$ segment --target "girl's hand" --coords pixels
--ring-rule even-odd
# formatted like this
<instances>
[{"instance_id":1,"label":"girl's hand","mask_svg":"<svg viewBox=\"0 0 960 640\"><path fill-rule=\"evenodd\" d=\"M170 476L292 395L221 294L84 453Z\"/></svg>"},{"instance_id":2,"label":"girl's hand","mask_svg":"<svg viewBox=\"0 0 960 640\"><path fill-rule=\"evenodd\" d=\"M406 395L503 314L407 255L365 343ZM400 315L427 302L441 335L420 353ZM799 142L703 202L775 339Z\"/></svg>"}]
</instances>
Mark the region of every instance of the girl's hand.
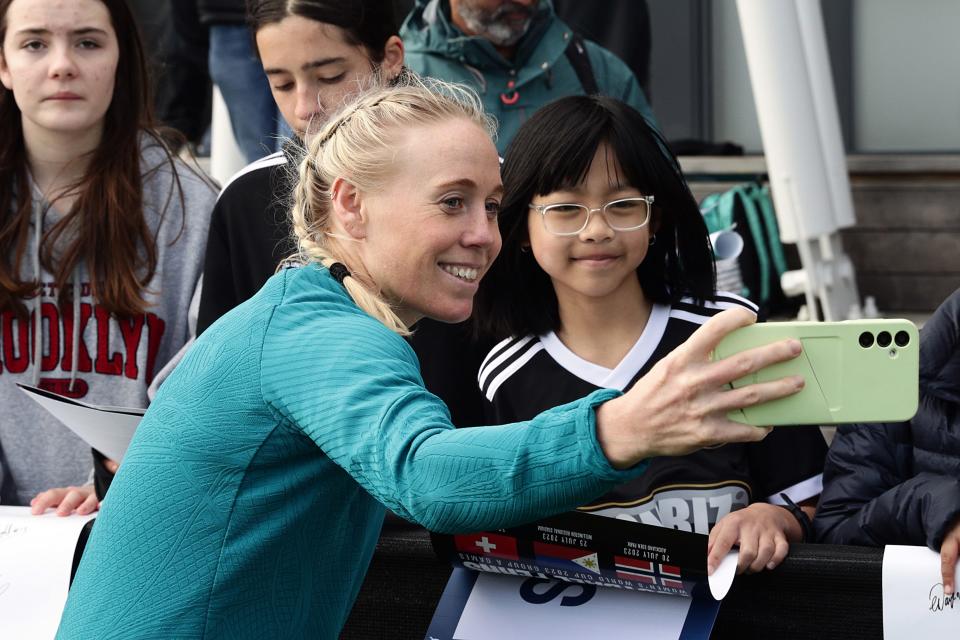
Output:
<instances>
[{"instance_id":1,"label":"girl's hand","mask_svg":"<svg viewBox=\"0 0 960 640\"><path fill-rule=\"evenodd\" d=\"M597 438L611 465L617 468L628 468L645 458L667 455L683 455L704 447L736 442L760 441L771 429L733 422L726 417L728 412L794 394L803 388L803 378L792 377L730 389L727 384L775 363L791 359L801 352L799 340L786 340L742 352L715 362L711 360L711 354L722 338L735 329L754 323L757 316L742 307L723 311L701 326L689 339L660 361L624 395L600 405L596 410Z\"/></svg>"},{"instance_id":2,"label":"girl's hand","mask_svg":"<svg viewBox=\"0 0 960 640\"><path fill-rule=\"evenodd\" d=\"M83 486L55 488L40 493L31 500L31 514L36 515L41 515L49 508L55 508L57 516L68 516L74 513L81 515L86 515L98 510L100 503L96 495L93 484Z\"/></svg>"},{"instance_id":3,"label":"girl's hand","mask_svg":"<svg viewBox=\"0 0 960 640\"><path fill-rule=\"evenodd\" d=\"M960 520L958 520L945 536L940 549L942 580L944 595L951 595L956 591L955 573L958 557L958 551L960 551Z\"/></svg>"},{"instance_id":4,"label":"girl's hand","mask_svg":"<svg viewBox=\"0 0 960 640\"><path fill-rule=\"evenodd\" d=\"M790 541L800 541L803 533L798 521L788 510L776 505L765 503L754 503L745 508L730 513L720 519L710 532L708 542L708 574L712 574L722 560L734 545L739 545L738 574L748 571L752 573L777 567L787 555Z\"/></svg>"}]
</instances>

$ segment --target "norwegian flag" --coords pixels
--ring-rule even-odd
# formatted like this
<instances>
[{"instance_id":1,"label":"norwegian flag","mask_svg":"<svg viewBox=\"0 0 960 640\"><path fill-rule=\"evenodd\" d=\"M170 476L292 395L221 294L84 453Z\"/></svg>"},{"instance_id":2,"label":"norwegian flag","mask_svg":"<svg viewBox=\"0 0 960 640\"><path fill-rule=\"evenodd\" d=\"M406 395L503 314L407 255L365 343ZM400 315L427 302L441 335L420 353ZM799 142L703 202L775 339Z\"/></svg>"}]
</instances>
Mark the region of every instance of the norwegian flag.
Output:
<instances>
[{"instance_id":1,"label":"norwegian flag","mask_svg":"<svg viewBox=\"0 0 960 640\"><path fill-rule=\"evenodd\" d=\"M680 567L622 556L615 556L615 564L616 574L618 578L634 581L653 586L662 586L677 589L684 589Z\"/></svg>"},{"instance_id":2,"label":"norwegian flag","mask_svg":"<svg viewBox=\"0 0 960 640\"><path fill-rule=\"evenodd\" d=\"M515 561L519 560L517 548L517 540L513 537L485 532L466 535L454 535L455 545L458 551L486 557L493 557Z\"/></svg>"}]
</instances>

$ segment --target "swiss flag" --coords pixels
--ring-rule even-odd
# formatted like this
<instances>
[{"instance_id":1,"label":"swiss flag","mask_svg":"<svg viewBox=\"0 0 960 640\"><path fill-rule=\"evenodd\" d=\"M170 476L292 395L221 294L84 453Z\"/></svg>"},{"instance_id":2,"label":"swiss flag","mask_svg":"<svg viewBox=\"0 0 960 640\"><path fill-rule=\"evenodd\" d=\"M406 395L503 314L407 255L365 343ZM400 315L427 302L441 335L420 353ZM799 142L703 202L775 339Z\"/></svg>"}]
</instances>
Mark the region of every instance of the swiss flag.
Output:
<instances>
[{"instance_id":1,"label":"swiss flag","mask_svg":"<svg viewBox=\"0 0 960 640\"><path fill-rule=\"evenodd\" d=\"M455 545L458 551L488 557L493 557L510 560L519 560L516 539L509 536L484 532L454 536Z\"/></svg>"}]
</instances>

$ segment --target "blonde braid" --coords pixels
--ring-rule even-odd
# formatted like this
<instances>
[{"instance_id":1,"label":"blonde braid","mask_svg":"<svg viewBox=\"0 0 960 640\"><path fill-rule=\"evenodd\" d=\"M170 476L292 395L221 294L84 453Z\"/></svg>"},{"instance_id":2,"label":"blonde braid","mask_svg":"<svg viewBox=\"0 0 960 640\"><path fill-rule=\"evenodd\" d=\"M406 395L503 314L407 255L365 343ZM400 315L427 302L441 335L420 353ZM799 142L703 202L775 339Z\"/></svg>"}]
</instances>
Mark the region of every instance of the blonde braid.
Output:
<instances>
[{"instance_id":1,"label":"blonde braid","mask_svg":"<svg viewBox=\"0 0 960 640\"><path fill-rule=\"evenodd\" d=\"M313 168L313 158L308 154L300 163L298 169L299 178L294 193L292 211L293 229L298 241L299 259L303 262L319 263L328 268L336 262L345 263L335 240L327 236L331 199L329 188ZM351 273L342 284L357 306L393 331L405 336L410 335L410 330L400 319L390 305L376 292L371 291L365 284Z\"/></svg>"}]
</instances>

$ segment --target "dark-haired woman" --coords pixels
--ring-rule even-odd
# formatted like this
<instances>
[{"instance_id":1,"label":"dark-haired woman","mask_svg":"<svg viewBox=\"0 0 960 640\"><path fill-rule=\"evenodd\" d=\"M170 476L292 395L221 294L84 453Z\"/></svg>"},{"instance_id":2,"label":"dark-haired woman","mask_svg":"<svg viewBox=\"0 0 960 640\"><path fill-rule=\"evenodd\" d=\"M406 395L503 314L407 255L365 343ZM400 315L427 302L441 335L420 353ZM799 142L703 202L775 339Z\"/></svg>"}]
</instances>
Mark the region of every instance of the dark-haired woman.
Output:
<instances>
[{"instance_id":1,"label":"dark-haired woman","mask_svg":"<svg viewBox=\"0 0 960 640\"><path fill-rule=\"evenodd\" d=\"M478 377L493 422L502 423L521 421L605 387L626 391L712 316L730 307L757 308L738 296L716 291L712 256L706 227L677 165L660 136L629 106L608 97L568 97L546 106L523 125L506 153L503 171L505 194L501 215L502 253L480 285L474 317L486 332L509 337L492 349L482 365ZM778 429L760 443L733 444L680 457L654 459L646 473L582 508L589 512L711 535L709 565L714 567L734 544L740 545L740 571L773 568L786 556L789 541L801 541L821 488L825 444L818 429ZM779 507L801 502L803 512Z\"/></svg>"},{"instance_id":2,"label":"dark-haired woman","mask_svg":"<svg viewBox=\"0 0 960 640\"><path fill-rule=\"evenodd\" d=\"M200 334L216 319L257 292L284 259L296 252L288 219L296 150L310 131L322 126L328 116L364 86L371 86L378 80L390 80L402 73L403 45L397 34L391 0L366 0L346 3L334 0L248 0L247 10L258 53L280 111L297 138L283 150L248 165L227 183L217 202L211 222L197 330Z\"/></svg>"},{"instance_id":3,"label":"dark-haired woman","mask_svg":"<svg viewBox=\"0 0 960 640\"><path fill-rule=\"evenodd\" d=\"M0 3L0 81L0 283L0 407L0 504L28 504L37 493L55 486L32 500L36 512L55 505L61 513L93 511L98 503L88 479L92 468L90 448L19 391L15 382L36 385L78 399L105 405L147 406L147 389L154 375L188 340L186 310L199 276L203 246L215 192L206 181L171 157L153 128L142 47L132 15L123 0L5 0Z\"/></svg>"}]
</instances>

